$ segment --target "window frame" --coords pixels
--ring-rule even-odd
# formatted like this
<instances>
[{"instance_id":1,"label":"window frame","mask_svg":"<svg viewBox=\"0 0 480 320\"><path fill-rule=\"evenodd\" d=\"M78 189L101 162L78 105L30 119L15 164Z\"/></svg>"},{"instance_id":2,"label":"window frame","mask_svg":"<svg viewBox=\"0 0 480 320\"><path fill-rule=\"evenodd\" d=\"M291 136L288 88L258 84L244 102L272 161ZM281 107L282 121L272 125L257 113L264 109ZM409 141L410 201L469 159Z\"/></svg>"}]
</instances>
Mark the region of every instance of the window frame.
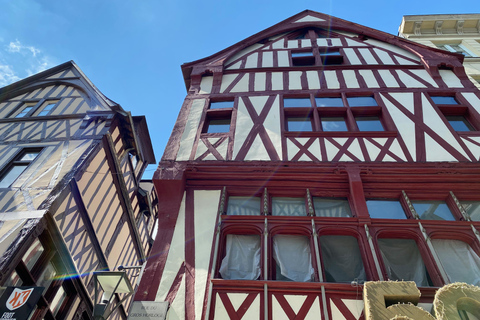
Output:
<instances>
[{"instance_id":1,"label":"window frame","mask_svg":"<svg viewBox=\"0 0 480 320\"><path fill-rule=\"evenodd\" d=\"M200 127L201 131L200 132L201 136L211 136L211 137L228 135L233 131L234 117L234 110L236 110L236 99L219 99L221 100L210 99L206 105L204 114L203 118L203 122ZM219 121L217 120L229 121L229 131L208 132L211 126L211 121ZM232 107L228 108L218 108L210 109L211 104L217 102L229 102L233 102Z\"/></svg>"},{"instance_id":2,"label":"window frame","mask_svg":"<svg viewBox=\"0 0 480 320\"><path fill-rule=\"evenodd\" d=\"M39 147L33 148L24 148L18 151L15 156L8 161L0 171L0 184L3 180L14 167L26 165L26 166L15 178L8 186L4 187L0 187L0 189L5 188L10 188L21 176L24 173L28 170L32 163L33 163L38 159L42 152L43 148ZM21 160L22 157L29 152L38 152L34 159L30 160Z\"/></svg>"},{"instance_id":3,"label":"window frame","mask_svg":"<svg viewBox=\"0 0 480 320\"><path fill-rule=\"evenodd\" d=\"M50 116L55 110L58 106L61 99L42 99L38 100L25 100L17 107L8 114L6 118L15 119L19 120L19 119L35 117L43 117ZM54 104L54 106L49 110L47 114L43 115L40 115L49 104ZM31 108L24 116L18 117L22 112L25 108L29 108L30 106Z\"/></svg>"},{"instance_id":4,"label":"window frame","mask_svg":"<svg viewBox=\"0 0 480 320\"><path fill-rule=\"evenodd\" d=\"M474 133L480 131L480 116L468 103L461 95L444 95L432 94L429 96L433 106L437 109L438 114L439 114L446 125L452 133L465 134L469 134ZM467 128L469 124L472 130L464 131L456 131L450 123L449 117L462 117L466 122ZM449 97L454 98L457 104L447 104L435 103L433 97Z\"/></svg>"}]
</instances>

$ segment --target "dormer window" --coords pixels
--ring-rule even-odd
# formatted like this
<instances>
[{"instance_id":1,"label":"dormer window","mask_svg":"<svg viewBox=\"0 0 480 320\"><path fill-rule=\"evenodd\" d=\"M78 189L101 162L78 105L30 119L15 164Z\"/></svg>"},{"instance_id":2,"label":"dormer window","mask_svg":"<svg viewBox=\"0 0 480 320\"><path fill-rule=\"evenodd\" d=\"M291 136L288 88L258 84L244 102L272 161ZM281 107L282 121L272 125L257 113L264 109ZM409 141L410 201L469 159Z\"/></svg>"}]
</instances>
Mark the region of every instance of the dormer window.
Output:
<instances>
[{"instance_id":1,"label":"dormer window","mask_svg":"<svg viewBox=\"0 0 480 320\"><path fill-rule=\"evenodd\" d=\"M319 48L319 53L322 64L323 65L339 65L343 63L343 57L340 52L336 49L326 48Z\"/></svg>"},{"instance_id":2,"label":"dormer window","mask_svg":"<svg viewBox=\"0 0 480 320\"><path fill-rule=\"evenodd\" d=\"M292 64L295 66L310 66L315 65L315 57L312 51L307 51L309 52L292 52Z\"/></svg>"}]
</instances>

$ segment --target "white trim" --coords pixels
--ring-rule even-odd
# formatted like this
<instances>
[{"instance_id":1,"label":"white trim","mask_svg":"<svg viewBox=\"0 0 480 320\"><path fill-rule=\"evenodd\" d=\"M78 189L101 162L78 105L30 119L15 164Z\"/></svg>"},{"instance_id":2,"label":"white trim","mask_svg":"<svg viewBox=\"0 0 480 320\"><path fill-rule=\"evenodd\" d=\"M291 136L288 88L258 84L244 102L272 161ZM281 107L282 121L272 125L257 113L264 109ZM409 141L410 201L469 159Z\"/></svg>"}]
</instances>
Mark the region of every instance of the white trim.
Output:
<instances>
[{"instance_id":1,"label":"white trim","mask_svg":"<svg viewBox=\"0 0 480 320\"><path fill-rule=\"evenodd\" d=\"M7 221L25 219L38 218L42 218L45 214L47 210L33 210L31 211L24 211L4 212L0 212L0 221Z\"/></svg>"}]
</instances>

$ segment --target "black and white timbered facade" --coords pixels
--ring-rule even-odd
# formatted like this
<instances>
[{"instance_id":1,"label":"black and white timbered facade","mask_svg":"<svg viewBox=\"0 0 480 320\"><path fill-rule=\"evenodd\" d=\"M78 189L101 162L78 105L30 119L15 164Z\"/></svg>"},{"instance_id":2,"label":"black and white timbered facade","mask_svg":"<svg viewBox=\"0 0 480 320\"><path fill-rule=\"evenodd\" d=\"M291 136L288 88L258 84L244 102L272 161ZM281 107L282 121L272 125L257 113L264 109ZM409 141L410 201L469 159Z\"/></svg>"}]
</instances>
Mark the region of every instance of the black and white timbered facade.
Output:
<instances>
[{"instance_id":1,"label":"black and white timbered facade","mask_svg":"<svg viewBox=\"0 0 480 320\"><path fill-rule=\"evenodd\" d=\"M355 320L364 318L362 295L363 282L373 280L414 280L423 294L419 304L429 310L436 288L457 280L480 285L480 92L468 79L462 66L463 56L432 48L337 18L306 10L209 57L182 65L182 69L188 93L154 179L159 199L159 231L135 300L170 302L168 319L294 319Z\"/></svg>"},{"instance_id":2,"label":"black and white timbered facade","mask_svg":"<svg viewBox=\"0 0 480 320\"><path fill-rule=\"evenodd\" d=\"M147 165L155 162L146 122L143 116L133 117L99 91L73 62L68 62L0 89L0 286L37 286L46 288L29 319L92 319L94 292L92 272L103 270L115 270L120 265L142 265L150 248L150 241L156 217L156 199L151 183L144 185L139 181ZM111 319L125 319L131 298L112 315ZM130 281L135 284L134 270L129 270Z\"/></svg>"}]
</instances>

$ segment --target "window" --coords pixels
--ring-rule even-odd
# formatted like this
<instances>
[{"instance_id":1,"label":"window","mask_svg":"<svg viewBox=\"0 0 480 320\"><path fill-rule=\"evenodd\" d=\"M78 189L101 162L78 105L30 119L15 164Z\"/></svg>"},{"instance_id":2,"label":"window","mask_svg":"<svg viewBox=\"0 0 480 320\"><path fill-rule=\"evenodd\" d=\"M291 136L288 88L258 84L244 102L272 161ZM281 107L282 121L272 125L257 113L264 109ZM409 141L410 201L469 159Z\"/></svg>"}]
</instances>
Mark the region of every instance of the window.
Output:
<instances>
[{"instance_id":1,"label":"window","mask_svg":"<svg viewBox=\"0 0 480 320\"><path fill-rule=\"evenodd\" d=\"M314 47L313 51L291 51L292 65L295 66L302 66L325 65L339 65L343 64L344 58L342 54L339 49L328 47L319 47L318 49Z\"/></svg>"},{"instance_id":2,"label":"window","mask_svg":"<svg viewBox=\"0 0 480 320\"><path fill-rule=\"evenodd\" d=\"M292 59L292 65L295 66L308 66L315 65L315 57L312 51L308 51L310 52L293 52L291 53Z\"/></svg>"},{"instance_id":3,"label":"window","mask_svg":"<svg viewBox=\"0 0 480 320\"><path fill-rule=\"evenodd\" d=\"M347 199L327 198L313 197L313 201L315 212L315 216L320 217L352 217L352 215L349 204Z\"/></svg>"},{"instance_id":4,"label":"window","mask_svg":"<svg viewBox=\"0 0 480 320\"><path fill-rule=\"evenodd\" d=\"M313 99L305 97L301 98L286 97L283 99L286 123L285 122L286 131L293 132L366 132L373 132L386 131L385 119L382 115L382 109L377 103L373 96L359 96L351 97L341 96L339 97L316 97Z\"/></svg>"},{"instance_id":5,"label":"window","mask_svg":"<svg viewBox=\"0 0 480 320\"><path fill-rule=\"evenodd\" d=\"M226 254L221 263L220 269L219 271L223 279L242 280L254 280L258 279L261 273L260 262L260 235L242 235L230 234L226 236Z\"/></svg>"},{"instance_id":6,"label":"window","mask_svg":"<svg viewBox=\"0 0 480 320\"><path fill-rule=\"evenodd\" d=\"M51 114L55 107L58 103L58 100L52 101L54 100L47 100L43 99L36 102L27 102L23 103L20 107L14 110L8 117L11 118L20 118L38 116L46 116Z\"/></svg>"},{"instance_id":7,"label":"window","mask_svg":"<svg viewBox=\"0 0 480 320\"><path fill-rule=\"evenodd\" d=\"M260 211L261 201L260 197L248 197L230 196L228 199L227 215L260 215Z\"/></svg>"},{"instance_id":8,"label":"window","mask_svg":"<svg viewBox=\"0 0 480 320\"><path fill-rule=\"evenodd\" d=\"M445 220L454 221L455 219L452 213L447 205L444 201L412 201L413 206L420 219L425 220Z\"/></svg>"},{"instance_id":9,"label":"window","mask_svg":"<svg viewBox=\"0 0 480 320\"><path fill-rule=\"evenodd\" d=\"M272 216L306 216L305 198L298 198L276 197L272 197Z\"/></svg>"},{"instance_id":10,"label":"window","mask_svg":"<svg viewBox=\"0 0 480 320\"><path fill-rule=\"evenodd\" d=\"M465 211L468 215L472 221L480 221L480 202L478 201L460 201L460 203Z\"/></svg>"},{"instance_id":11,"label":"window","mask_svg":"<svg viewBox=\"0 0 480 320\"><path fill-rule=\"evenodd\" d=\"M41 149L25 149L16 156L2 171L0 175L0 188L8 188L25 170L35 159L41 151Z\"/></svg>"},{"instance_id":12,"label":"window","mask_svg":"<svg viewBox=\"0 0 480 320\"><path fill-rule=\"evenodd\" d=\"M476 122L468 107L468 106L460 104L455 97L451 96L431 96L432 101L436 104L441 113L454 131L461 132L476 131L477 129L474 124Z\"/></svg>"},{"instance_id":13,"label":"window","mask_svg":"<svg viewBox=\"0 0 480 320\"><path fill-rule=\"evenodd\" d=\"M273 257L276 266L275 271L275 280L285 281L306 282L314 281L314 275L315 271L312 265L312 258L310 246L310 241L309 237L301 235L286 235L281 234L273 236Z\"/></svg>"},{"instance_id":14,"label":"window","mask_svg":"<svg viewBox=\"0 0 480 320\"><path fill-rule=\"evenodd\" d=\"M398 200L386 200L374 199L370 199L366 201L368 210L371 218L388 219L405 219L407 218L401 204Z\"/></svg>"},{"instance_id":15,"label":"window","mask_svg":"<svg viewBox=\"0 0 480 320\"><path fill-rule=\"evenodd\" d=\"M382 238L377 241L383 261L386 273L389 280L400 281L413 281L420 287L431 286L433 285L431 281L419 250L414 239L390 239Z\"/></svg>"},{"instance_id":16,"label":"window","mask_svg":"<svg viewBox=\"0 0 480 320\"><path fill-rule=\"evenodd\" d=\"M207 111L202 132L203 133L215 134L220 133L228 133L230 130L231 119L234 105L234 101L211 101Z\"/></svg>"},{"instance_id":17,"label":"window","mask_svg":"<svg viewBox=\"0 0 480 320\"><path fill-rule=\"evenodd\" d=\"M460 240L442 239L432 239L432 244L437 255L441 262L441 266L447 275L450 282L464 282L475 285L480 285L480 259L477 253L466 243Z\"/></svg>"},{"instance_id":18,"label":"window","mask_svg":"<svg viewBox=\"0 0 480 320\"><path fill-rule=\"evenodd\" d=\"M319 53L322 64L323 65L341 65L343 62L343 58L342 54L337 50L339 49L334 49L325 47L323 48L319 48Z\"/></svg>"},{"instance_id":19,"label":"window","mask_svg":"<svg viewBox=\"0 0 480 320\"><path fill-rule=\"evenodd\" d=\"M363 262L360 251L357 239L352 236L346 236L324 235L319 238L322 262L324 272L325 282L331 282L350 283L353 281L357 281L358 283L362 283L367 280Z\"/></svg>"},{"instance_id":20,"label":"window","mask_svg":"<svg viewBox=\"0 0 480 320\"><path fill-rule=\"evenodd\" d=\"M461 44L443 44L441 45L437 45L438 48L444 50L451 52L463 54L466 57L476 57L476 55L474 54L464 46Z\"/></svg>"}]
</instances>

